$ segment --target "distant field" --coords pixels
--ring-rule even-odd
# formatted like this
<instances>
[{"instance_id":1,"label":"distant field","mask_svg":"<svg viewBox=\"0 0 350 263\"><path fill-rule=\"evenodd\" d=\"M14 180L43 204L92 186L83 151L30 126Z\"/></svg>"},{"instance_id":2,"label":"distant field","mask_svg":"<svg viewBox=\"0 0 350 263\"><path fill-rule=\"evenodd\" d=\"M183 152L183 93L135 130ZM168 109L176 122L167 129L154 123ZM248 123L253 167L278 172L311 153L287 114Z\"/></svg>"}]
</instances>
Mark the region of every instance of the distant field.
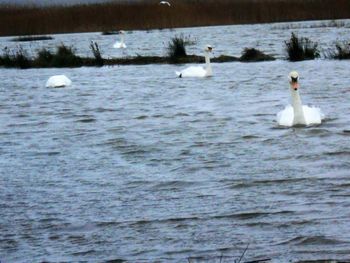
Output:
<instances>
[{"instance_id":1,"label":"distant field","mask_svg":"<svg viewBox=\"0 0 350 263\"><path fill-rule=\"evenodd\" d=\"M205 1L195 0L182 0L170 1L172 6L162 5L157 0L144 3L112 3L72 6L65 7L61 6L43 8L33 7L0 6L0 35L23 35L61 33L119 30L166 28L215 25L257 23L325 19L331 19L350 18L350 0L344 0L217 0L209 0Z\"/></svg>"}]
</instances>

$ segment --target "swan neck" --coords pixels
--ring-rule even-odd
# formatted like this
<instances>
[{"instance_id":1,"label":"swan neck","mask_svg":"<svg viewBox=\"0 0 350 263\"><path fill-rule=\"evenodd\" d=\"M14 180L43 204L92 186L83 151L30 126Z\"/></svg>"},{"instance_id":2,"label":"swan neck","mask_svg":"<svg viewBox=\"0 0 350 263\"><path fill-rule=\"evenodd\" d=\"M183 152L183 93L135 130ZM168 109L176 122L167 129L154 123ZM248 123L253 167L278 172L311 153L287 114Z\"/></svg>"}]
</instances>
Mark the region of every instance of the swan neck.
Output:
<instances>
[{"instance_id":1,"label":"swan neck","mask_svg":"<svg viewBox=\"0 0 350 263\"><path fill-rule=\"evenodd\" d=\"M206 74L207 76L211 76L212 75L212 71L210 61L210 57L208 52L205 52L205 56L206 70Z\"/></svg>"},{"instance_id":2,"label":"swan neck","mask_svg":"<svg viewBox=\"0 0 350 263\"><path fill-rule=\"evenodd\" d=\"M302 102L300 97L299 90L295 90L291 89L292 104L293 108L294 116L294 124L306 124L305 118L303 110Z\"/></svg>"},{"instance_id":3,"label":"swan neck","mask_svg":"<svg viewBox=\"0 0 350 263\"><path fill-rule=\"evenodd\" d=\"M123 43L124 43L124 34L121 34L120 38L120 42Z\"/></svg>"}]
</instances>

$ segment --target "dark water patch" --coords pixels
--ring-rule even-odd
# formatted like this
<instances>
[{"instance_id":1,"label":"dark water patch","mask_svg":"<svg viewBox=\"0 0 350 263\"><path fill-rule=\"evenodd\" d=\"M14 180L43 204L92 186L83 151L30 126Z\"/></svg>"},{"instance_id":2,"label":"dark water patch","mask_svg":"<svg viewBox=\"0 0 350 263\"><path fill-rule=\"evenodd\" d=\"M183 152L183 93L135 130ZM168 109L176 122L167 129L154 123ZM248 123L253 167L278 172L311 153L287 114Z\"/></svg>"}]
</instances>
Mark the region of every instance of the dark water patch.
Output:
<instances>
[{"instance_id":1,"label":"dark water patch","mask_svg":"<svg viewBox=\"0 0 350 263\"><path fill-rule=\"evenodd\" d=\"M201 184L200 182L184 181L169 181L165 182L160 182L155 184L152 188L155 190L165 190L182 189L188 187L197 186Z\"/></svg>"},{"instance_id":2,"label":"dark water patch","mask_svg":"<svg viewBox=\"0 0 350 263\"><path fill-rule=\"evenodd\" d=\"M278 243L278 245L280 245L285 244L303 246L312 245L337 245L345 243L350 243L335 238L331 238L324 236L298 236L282 242Z\"/></svg>"},{"instance_id":3,"label":"dark water patch","mask_svg":"<svg viewBox=\"0 0 350 263\"><path fill-rule=\"evenodd\" d=\"M235 219L244 220L255 219L259 218L272 216L277 215L290 215L295 213L292 211L285 210L283 211L268 212L260 211L253 211L247 212L237 213L222 215L213 216L210 218L215 219Z\"/></svg>"},{"instance_id":4,"label":"dark water patch","mask_svg":"<svg viewBox=\"0 0 350 263\"><path fill-rule=\"evenodd\" d=\"M140 220L132 222L130 222L130 224L136 226L134 225L141 226L151 224L172 224L181 223L189 221L195 221L202 220L202 218L195 216L190 216L188 217L178 217L161 219L147 220Z\"/></svg>"},{"instance_id":5,"label":"dark water patch","mask_svg":"<svg viewBox=\"0 0 350 263\"><path fill-rule=\"evenodd\" d=\"M241 137L243 138L242 139L248 140L255 139L261 138L259 136L255 135L245 135Z\"/></svg>"},{"instance_id":6,"label":"dark water patch","mask_svg":"<svg viewBox=\"0 0 350 263\"><path fill-rule=\"evenodd\" d=\"M110 112L114 112L118 110L111 108L107 108L99 107L94 110L99 113Z\"/></svg>"},{"instance_id":7,"label":"dark water patch","mask_svg":"<svg viewBox=\"0 0 350 263\"><path fill-rule=\"evenodd\" d=\"M319 128L315 128L313 129L308 129L307 132L309 135L319 135L320 137L332 135L332 132L330 130L326 129Z\"/></svg>"},{"instance_id":8,"label":"dark water patch","mask_svg":"<svg viewBox=\"0 0 350 263\"><path fill-rule=\"evenodd\" d=\"M122 263L127 262L127 260L116 258L115 259L111 259L106 261L103 262L105 263Z\"/></svg>"},{"instance_id":9,"label":"dark water patch","mask_svg":"<svg viewBox=\"0 0 350 263\"><path fill-rule=\"evenodd\" d=\"M142 120L146 119L149 117L145 115L141 115L136 117L133 119Z\"/></svg>"},{"instance_id":10,"label":"dark water patch","mask_svg":"<svg viewBox=\"0 0 350 263\"><path fill-rule=\"evenodd\" d=\"M96 119L94 118L84 118L86 119L82 119L76 120L76 122L85 123L89 123L96 122Z\"/></svg>"},{"instance_id":11,"label":"dark water patch","mask_svg":"<svg viewBox=\"0 0 350 263\"><path fill-rule=\"evenodd\" d=\"M346 157L350 156L350 151L335 151L333 152L327 152L323 153L323 155L330 156L342 156Z\"/></svg>"},{"instance_id":12,"label":"dark water patch","mask_svg":"<svg viewBox=\"0 0 350 263\"><path fill-rule=\"evenodd\" d=\"M178 114L177 112L174 116L173 114L173 117L186 117L190 116L188 113L180 112Z\"/></svg>"},{"instance_id":13,"label":"dark water patch","mask_svg":"<svg viewBox=\"0 0 350 263\"><path fill-rule=\"evenodd\" d=\"M97 251L93 249L88 249L90 250L75 252L71 254L74 256L84 256L93 255L97 253Z\"/></svg>"},{"instance_id":14,"label":"dark water patch","mask_svg":"<svg viewBox=\"0 0 350 263\"><path fill-rule=\"evenodd\" d=\"M282 178L280 179L272 179L245 181L237 181L223 180L219 181L222 182L230 186L230 188L234 189L238 188L236 189L251 187L271 186L272 185L274 186L284 184L298 184L303 182L307 182L311 180L316 180L312 178Z\"/></svg>"},{"instance_id":15,"label":"dark water patch","mask_svg":"<svg viewBox=\"0 0 350 263\"><path fill-rule=\"evenodd\" d=\"M48 152L26 152L36 156L55 156L61 154L61 152L55 151L52 151Z\"/></svg>"},{"instance_id":16,"label":"dark water patch","mask_svg":"<svg viewBox=\"0 0 350 263\"><path fill-rule=\"evenodd\" d=\"M109 259L103 262L106 263L120 263L129 262L127 260L118 258L114 258L116 259Z\"/></svg>"}]
</instances>

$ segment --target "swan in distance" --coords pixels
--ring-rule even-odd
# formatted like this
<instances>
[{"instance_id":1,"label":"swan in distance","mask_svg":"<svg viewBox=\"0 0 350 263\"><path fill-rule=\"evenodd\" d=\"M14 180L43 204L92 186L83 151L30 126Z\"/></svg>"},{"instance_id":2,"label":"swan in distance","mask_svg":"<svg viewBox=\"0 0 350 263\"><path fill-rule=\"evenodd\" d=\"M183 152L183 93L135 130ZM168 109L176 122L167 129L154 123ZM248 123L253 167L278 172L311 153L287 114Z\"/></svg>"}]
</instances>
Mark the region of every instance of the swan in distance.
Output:
<instances>
[{"instance_id":1,"label":"swan in distance","mask_svg":"<svg viewBox=\"0 0 350 263\"><path fill-rule=\"evenodd\" d=\"M310 107L302 104L299 92L300 87L299 84L299 76L296 71L292 71L288 77L290 86L290 90L292 99L292 105L288 105L284 110L280 111L277 115L277 120L278 124L282 126L286 126L290 127L296 125L308 125L321 124L324 115L319 108L315 107Z\"/></svg>"},{"instance_id":2,"label":"swan in distance","mask_svg":"<svg viewBox=\"0 0 350 263\"><path fill-rule=\"evenodd\" d=\"M125 31L121 30L119 31L120 37L120 43L119 41L115 42L116 43L112 46L115 48L125 48L127 47L125 43L124 44L124 39Z\"/></svg>"},{"instance_id":3,"label":"swan in distance","mask_svg":"<svg viewBox=\"0 0 350 263\"><path fill-rule=\"evenodd\" d=\"M209 53L213 50L212 46L208 45L207 45L204 50L205 54L205 68L204 68L201 66L191 66L183 70L178 72L177 70L176 75L181 78L184 77L208 77L213 75L211 66L210 61Z\"/></svg>"},{"instance_id":4,"label":"swan in distance","mask_svg":"<svg viewBox=\"0 0 350 263\"><path fill-rule=\"evenodd\" d=\"M46 83L46 87L54 88L58 88L63 87L70 86L72 82L71 81L69 78L64 75L54 75L49 78Z\"/></svg>"}]
</instances>

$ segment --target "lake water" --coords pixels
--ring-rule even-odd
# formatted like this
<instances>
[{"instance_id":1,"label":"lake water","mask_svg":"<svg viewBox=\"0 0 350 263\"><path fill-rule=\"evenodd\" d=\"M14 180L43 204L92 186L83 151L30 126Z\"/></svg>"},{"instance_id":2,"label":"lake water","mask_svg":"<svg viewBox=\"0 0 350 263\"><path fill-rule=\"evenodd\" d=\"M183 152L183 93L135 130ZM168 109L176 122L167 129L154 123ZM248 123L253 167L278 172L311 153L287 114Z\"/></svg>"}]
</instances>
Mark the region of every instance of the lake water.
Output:
<instances>
[{"instance_id":1,"label":"lake water","mask_svg":"<svg viewBox=\"0 0 350 263\"><path fill-rule=\"evenodd\" d=\"M343 27L324 27L321 21L296 23L193 28L144 32L134 31L126 35L127 52L110 48L119 36L103 36L99 33L54 35L54 40L20 44L28 51L62 42L76 47L79 54L88 55L89 40L97 40L105 57L132 55L164 55L166 44L173 35L182 33L197 42L188 48L188 53L200 54L205 43L213 44L215 57L222 54L239 56L244 47L255 47L279 58L274 62L213 64L214 77L204 79L178 79L174 72L188 65L157 65L62 69L0 69L0 262L102 262L119 259L135 262L231 262L238 260L248 246L241 262L269 257L272 262L294 262L307 259L344 259L350 257L350 94L349 61L318 60L293 63L284 60L283 43L293 31L319 42L322 49L333 47L336 40L349 40L349 21L345 19ZM287 75L292 70L298 70L300 77L303 104L319 106L327 117L320 126L289 128L278 127L274 117L290 102ZM44 88L48 76L65 73L74 83L71 87L59 89ZM19 45L8 38L0 38L0 47Z\"/></svg>"}]
</instances>

